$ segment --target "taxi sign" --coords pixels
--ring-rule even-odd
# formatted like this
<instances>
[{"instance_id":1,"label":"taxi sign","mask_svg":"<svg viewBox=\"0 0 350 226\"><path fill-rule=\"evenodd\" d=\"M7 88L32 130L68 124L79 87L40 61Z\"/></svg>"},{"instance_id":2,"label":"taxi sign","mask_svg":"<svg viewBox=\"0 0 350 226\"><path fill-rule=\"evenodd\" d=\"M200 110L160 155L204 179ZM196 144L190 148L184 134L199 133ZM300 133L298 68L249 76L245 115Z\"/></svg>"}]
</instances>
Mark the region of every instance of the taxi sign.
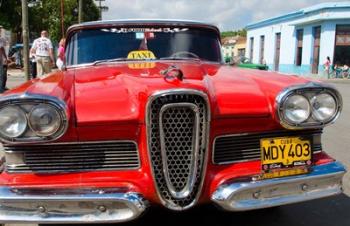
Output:
<instances>
[{"instance_id":1,"label":"taxi sign","mask_svg":"<svg viewBox=\"0 0 350 226\"><path fill-rule=\"evenodd\" d=\"M156 58L153 52L148 50L135 50L137 51L133 51L129 52L127 58L130 59L156 59Z\"/></svg>"}]
</instances>

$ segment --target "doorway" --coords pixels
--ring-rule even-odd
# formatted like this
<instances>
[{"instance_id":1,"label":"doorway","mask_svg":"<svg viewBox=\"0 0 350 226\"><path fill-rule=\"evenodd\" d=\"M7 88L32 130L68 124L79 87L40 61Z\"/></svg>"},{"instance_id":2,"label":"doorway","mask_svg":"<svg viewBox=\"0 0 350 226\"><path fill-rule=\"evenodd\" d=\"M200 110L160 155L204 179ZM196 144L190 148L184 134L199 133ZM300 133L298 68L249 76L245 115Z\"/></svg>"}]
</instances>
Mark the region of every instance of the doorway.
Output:
<instances>
[{"instance_id":1,"label":"doorway","mask_svg":"<svg viewBox=\"0 0 350 226\"><path fill-rule=\"evenodd\" d=\"M313 28L313 53L312 70L312 74L318 74L319 62L320 49L320 45L321 27L319 26Z\"/></svg>"},{"instance_id":2,"label":"doorway","mask_svg":"<svg viewBox=\"0 0 350 226\"><path fill-rule=\"evenodd\" d=\"M275 38L275 49L274 66L274 70L277 71L279 70L280 54L281 38L281 33L276 33Z\"/></svg>"},{"instance_id":3,"label":"doorway","mask_svg":"<svg viewBox=\"0 0 350 226\"><path fill-rule=\"evenodd\" d=\"M336 30L336 37L333 64L337 64L339 66L347 65L350 66L350 25L337 25Z\"/></svg>"}]
</instances>

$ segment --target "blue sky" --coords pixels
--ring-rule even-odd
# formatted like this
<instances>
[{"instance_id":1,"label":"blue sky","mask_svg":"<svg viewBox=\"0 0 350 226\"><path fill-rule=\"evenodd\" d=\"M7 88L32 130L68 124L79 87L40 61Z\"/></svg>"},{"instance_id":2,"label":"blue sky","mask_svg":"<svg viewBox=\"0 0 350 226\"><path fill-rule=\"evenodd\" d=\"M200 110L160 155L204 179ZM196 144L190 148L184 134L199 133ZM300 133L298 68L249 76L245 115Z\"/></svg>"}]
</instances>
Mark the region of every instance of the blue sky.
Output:
<instances>
[{"instance_id":1,"label":"blue sky","mask_svg":"<svg viewBox=\"0 0 350 226\"><path fill-rule=\"evenodd\" d=\"M104 0L103 5L109 6L109 11L103 13L103 19L120 19L143 18L182 19L198 20L212 23L218 26L222 30L233 30L245 27L247 24L297 10L320 3L333 1L321 0Z\"/></svg>"}]
</instances>

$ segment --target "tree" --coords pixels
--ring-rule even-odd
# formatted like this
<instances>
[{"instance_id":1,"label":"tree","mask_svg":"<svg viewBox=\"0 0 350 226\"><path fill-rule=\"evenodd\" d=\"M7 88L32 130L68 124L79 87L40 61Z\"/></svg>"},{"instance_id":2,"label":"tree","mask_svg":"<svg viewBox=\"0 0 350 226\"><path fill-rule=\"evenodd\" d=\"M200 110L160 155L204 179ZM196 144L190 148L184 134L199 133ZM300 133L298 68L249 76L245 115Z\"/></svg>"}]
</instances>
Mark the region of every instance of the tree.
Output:
<instances>
[{"instance_id":1,"label":"tree","mask_svg":"<svg viewBox=\"0 0 350 226\"><path fill-rule=\"evenodd\" d=\"M221 33L221 37L223 38L226 37L239 36L246 37L247 32L246 29L239 29L241 30L231 31L225 31Z\"/></svg>"},{"instance_id":2,"label":"tree","mask_svg":"<svg viewBox=\"0 0 350 226\"><path fill-rule=\"evenodd\" d=\"M31 6L28 10L29 18L30 39L32 40L39 36L41 30L48 30L50 37L53 42L58 42L63 35L61 31L61 15L60 0L31 0ZM0 8L0 24L6 29L12 30L13 32L18 34L17 42L20 42L21 32L21 0L0 0L1 5ZM78 4L78 0L64 0L64 23L65 29L78 22L78 17L77 13ZM93 0L83 0L83 21L89 21L98 20L99 16L99 11Z\"/></svg>"},{"instance_id":3,"label":"tree","mask_svg":"<svg viewBox=\"0 0 350 226\"><path fill-rule=\"evenodd\" d=\"M4 27L5 29L10 30L15 33L17 34L21 34L21 0L10 0L12 1L4 0L0 0L0 25Z\"/></svg>"}]
</instances>

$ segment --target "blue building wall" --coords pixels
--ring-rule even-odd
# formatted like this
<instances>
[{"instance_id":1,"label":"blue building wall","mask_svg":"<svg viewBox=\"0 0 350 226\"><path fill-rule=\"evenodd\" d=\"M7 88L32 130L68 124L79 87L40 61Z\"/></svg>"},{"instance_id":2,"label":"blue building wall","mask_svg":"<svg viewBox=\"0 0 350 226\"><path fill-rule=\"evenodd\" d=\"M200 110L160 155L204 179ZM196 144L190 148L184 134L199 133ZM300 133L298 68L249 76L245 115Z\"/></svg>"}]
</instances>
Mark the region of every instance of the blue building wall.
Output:
<instances>
[{"instance_id":1,"label":"blue building wall","mask_svg":"<svg viewBox=\"0 0 350 226\"><path fill-rule=\"evenodd\" d=\"M289 74L293 74L305 76L315 76L311 74L312 69L314 44L313 29L317 26L321 27L320 49L318 71L318 77L327 77L323 65L328 55L333 61L335 44L336 26L345 24L350 25L350 2L345 3L331 3L323 4L308 8L292 13L253 24L247 26L247 47L246 56L250 58L250 40L254 37L253 60L254 63L259 63L260 55L260 37L264 35L265 41L264 54L263 58L271 70L274 70L274 65L276 41L276 33L281 33L280 61L279 66L279 72ZM303 29L302 66L296 66L296 61L297 39L296 35L298 29Z\"/></svg>"}]
</instances>

